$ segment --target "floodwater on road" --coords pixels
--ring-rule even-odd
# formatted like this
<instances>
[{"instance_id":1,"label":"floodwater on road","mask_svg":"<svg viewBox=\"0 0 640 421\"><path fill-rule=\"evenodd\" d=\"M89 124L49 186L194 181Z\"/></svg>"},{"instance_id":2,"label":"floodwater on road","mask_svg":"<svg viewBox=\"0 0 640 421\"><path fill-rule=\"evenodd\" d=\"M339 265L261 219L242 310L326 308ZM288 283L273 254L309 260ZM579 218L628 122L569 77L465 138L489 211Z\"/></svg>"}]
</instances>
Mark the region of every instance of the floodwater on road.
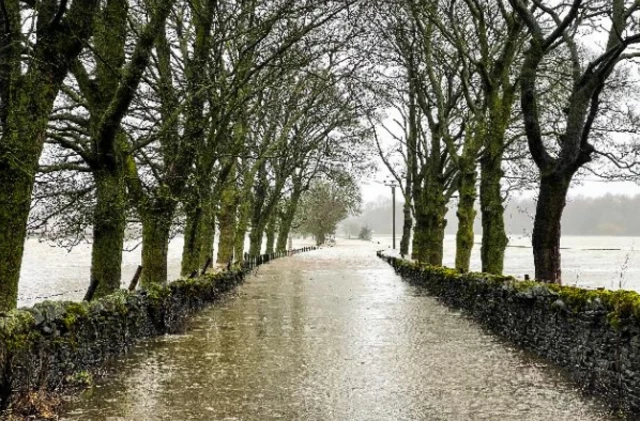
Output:
<instances>
[{"instance_id":1,"label":"floodwater on road","mask_svg":"<svg viewBox=\"0 0 640 421\"><path fill-rule=\"evenodd\" d=\"M369 243L341 240L336 247L280 259L258 269L235 293L194 318L186 334L167 336L143 343L122 359L111 364L106 377L69 404L61 419L70 420L285 420L605 420L612 419L600 403L579 393L556 369L486 333L474 323L427 296L419 289L402 282L388 265L375 257L375 247Z\"/></svg>"}]
</instances>

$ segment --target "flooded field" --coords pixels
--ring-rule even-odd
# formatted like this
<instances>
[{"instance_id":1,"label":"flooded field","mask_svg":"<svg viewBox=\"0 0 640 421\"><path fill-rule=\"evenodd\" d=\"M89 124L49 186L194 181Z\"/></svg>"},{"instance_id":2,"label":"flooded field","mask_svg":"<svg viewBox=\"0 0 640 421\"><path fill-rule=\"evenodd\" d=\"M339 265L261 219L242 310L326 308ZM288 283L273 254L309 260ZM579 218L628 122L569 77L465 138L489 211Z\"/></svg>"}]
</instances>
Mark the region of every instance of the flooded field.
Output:
<instances>
[{"instance_id":1,"label":"flooded field","mask_svg":"<svg viewBox=\"0 0 640 421\"><path fill-rule=\"evenodd\" d=\"M185 334L160 338L143 344L109 368L107 377L69 404L62 420L150 420L381 420L612 420L596 401L583 397L557 370L483 332L478 326L398 279L390 267L375 257L374 244L344 240L336 247L278 260L260 268L233 296L197 316Z\"/></svg>"},{"instance_id":2,"label":"flooded field","mask_svg":"<svg viewBox=\"0 0 640 421\"><path fill-rule=\"evenodd\" d=\"M631 289L640 291L640 238L636 237L576 236L565 236L561 238L563 280L563 284L591 288L604 287L610 289ZM522 279L528 273L532 278L535 274L530 237L510 236L509 243L505 256L505 273ZM444 246L444 265L451 267L455 266L455 235L446 235ZM481 236L476 236L471 262L471 269L476 272L481 270L480 250ZM376 243L380 243L381 248L391 247L392 240L390 236L377 236L372 240ZM396 246L399 247L399 235L396 239Z\"/></svg>"},{"instance_id":3,"label":"flooded field","mask_svg":"<svg viewBox=\"0 0 640 421\"><path fill-rule=\"evenodd\" d=\"M565 284L592 288L601 287L612 289L634 289L640 291L640 237L574 237L568 236L562 238L562 252L563 276ZM19 306L29 306L44 299L63 300L79 300L83 297L89 282L91 246L83 243L70 251L31 239L27 241L19 289ZM530 239L526 237L511 237L505 260L505 273L521 278L526 274L534 275L532 251L530 247ZM124 252L122 270L123 286L128 283L140 262L140 248L134 248L138 243L132 242L126 246L135 250ZM169 279L175 279L179 276L183 239L178 237L171 241L169 249ZM453 266L455 258L455 236L446 236L444 265ZM472 256L472 270L480 270L480 244L475 244ZM391 236L380 236L374 238L375 247L386 248L391 246ZM311 239L294 239L294 248L314 244ZM481 241L480 237L476 237L476 243Z\"/></svg>"},{"instance_id":4,"label":"flooded field","mask_svg":"<svg viewBox=\"0 0 640 421\"><path fill-rule=\"evenodd\" d=\"M19 306L30 306L45 299L56 300L82 300L89 284L91 256L91 244L81 244L69 251L35 239L29 239L26 243L19 287ZM122 275L123 288L127 286L141 261L141 246L136 242L128 242L126 246L130 251L123 252ZM184 242L182 237L176 237L169 243L168 264L168 280L178 279L180 272L182 251ZM293 244L294 248L315 245L311 239L294 239ZM248 236L245 246L248 250Z\"/></svg>"}]
</instances>

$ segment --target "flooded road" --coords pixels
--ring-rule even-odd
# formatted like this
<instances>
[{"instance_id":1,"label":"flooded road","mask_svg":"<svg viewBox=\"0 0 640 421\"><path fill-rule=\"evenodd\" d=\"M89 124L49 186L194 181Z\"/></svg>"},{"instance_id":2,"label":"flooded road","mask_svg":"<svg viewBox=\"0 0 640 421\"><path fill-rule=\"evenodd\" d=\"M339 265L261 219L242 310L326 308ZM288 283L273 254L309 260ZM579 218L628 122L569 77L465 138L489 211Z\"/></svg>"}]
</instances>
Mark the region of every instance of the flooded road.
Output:
<instances>
[{"instance_id":1,"label":"flooded road","mask_svg":"<svg viewBox=\"0 0 640 421\"><path fill-rule=\"evenodd\" d=\"M597 403L580 395L556 370L484 333L478 326L399 279L390 267L375 257L374 245L343 240L337 247L281 259L264 266L231 296L196 317L186 335L169 336L142 344L121 361L113 363L106 378L70 404L62 419L70 420L317 420L611 420Z\"/></svg>"}]
</instances>

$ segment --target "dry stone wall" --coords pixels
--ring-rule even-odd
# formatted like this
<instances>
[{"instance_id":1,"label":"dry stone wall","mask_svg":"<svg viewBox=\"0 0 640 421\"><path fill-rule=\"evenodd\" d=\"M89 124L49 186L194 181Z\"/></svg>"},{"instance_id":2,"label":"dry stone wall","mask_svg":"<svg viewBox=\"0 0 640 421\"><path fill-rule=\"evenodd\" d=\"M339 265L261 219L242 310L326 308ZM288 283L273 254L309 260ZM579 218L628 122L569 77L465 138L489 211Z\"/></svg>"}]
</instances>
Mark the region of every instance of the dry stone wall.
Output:
<instances>
[{"instance_id":1,"label":"dry stone wall","mask_svg":"<svg viewBox=\"0 0 640 421\"><path fill-rule=\"evenodd\" d=\"M561 367L584 389L601 396L615 409L633 419L640 419L640 295L632 291L589 290L530 281L519 281L514 278L476 273L460 273L453 269L433 267L387 256L378 251L378 256L387 261L403 279L426 290L449 306L460 309L489 330Z\"/></svg>"}]
</instances>

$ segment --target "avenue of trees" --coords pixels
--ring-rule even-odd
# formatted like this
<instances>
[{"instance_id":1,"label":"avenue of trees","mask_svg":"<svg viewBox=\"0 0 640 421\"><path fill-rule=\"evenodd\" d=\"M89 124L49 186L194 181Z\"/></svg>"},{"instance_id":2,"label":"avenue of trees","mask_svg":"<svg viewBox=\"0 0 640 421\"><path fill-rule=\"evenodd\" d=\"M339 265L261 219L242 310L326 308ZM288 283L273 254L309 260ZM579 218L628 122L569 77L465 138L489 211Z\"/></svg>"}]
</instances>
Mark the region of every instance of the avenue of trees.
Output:
<instances>
[{"instance_id":1,"label":"avenue of trees","mask_svg":"<svg viewBox=\"0 0 640 421\"><path fill-rule=\"evenodd\" d=\"M380 3L373 16L380 42L376 52L380 66L368 89L377 94L386 111L369 116L381 158L401 186L406 203L401 253L430 264L441 265L447 206L456 199L457 234L456 269L467 272L474 235L474 222L478 205L482 229L481 259L483 272L502 274L507 239L504 220L504 202L511 189L533 188L538 192L532 239L536 279L549 282L561 282L560 233L568 189L575 177L593 173L612 178L637 177L638 149L634 139L640 129L636 113L640 50L640 2L633 0L572 0L568 1L520 0L475 0L439 1L400 0Z\"/></svg>"},{"instance_id":2,"label":"avenue of trees","mask_svg":"<svg viewBox=\"0 0 640 421\"><path fill-rule=\"evenodd\" d=\"M24 243L28 235L37 235L69 247L83 241L92 242L91 271L86 300L103 296L120 289L122 253L127 235L132 232L142 237L142 288L167 282L167 245L176 232L185 235L181 274L188 276L199 271L209 262L242 261L245 236L249 234L251 255L261 253L264 233L268 239L267 250L284 249L298 207L308 189L338 180L352 180L364 161L366 130L362 123L368 107L366 99L356 94L358 76L368 65L351 49L362 33L360 2L350 0L293 1L139 0L0 0L0 311L15 308ZM218 254L213 256L214 238L218 239Z\"/></svg>"},{"instance_id":3,"label":"avenue of trees","mask_svg":"<svg viewBox=\"0 0 640 421\"><path fill-rule=\"evenodd\" d=\"M86 300L106 295L120 289L122 252L128 234L141 236L142 288L167 282L168 241L178 232L184 235L182 275L196 274L210 262L241 261L245 252L255 255L265 250L284 250L291 230L314 235L318 241L335 231L337 222L358 208L355 183L375 145L404 195L402 253L433 265L442 265L447 206L457 200L457 270L468 271L478 204L483 234L481 250L483 272L502 273L506 243L504 200L510 190L534 186L539 191L533 230L533 250L538 280L560 282L560 225L569 186L575 177L594 172L611 178L636 176L638 149L633 141L640 121L635 111L640 39L640 2L636 0L190 0L0 0L0 311L15 308L25 239L32 234L68 247L87 240L93 244ZM342 196L350 200L328 211L321 207ZM251 239L248 251L243 248L246 234Z\"/></svg>"}]
</instances>

